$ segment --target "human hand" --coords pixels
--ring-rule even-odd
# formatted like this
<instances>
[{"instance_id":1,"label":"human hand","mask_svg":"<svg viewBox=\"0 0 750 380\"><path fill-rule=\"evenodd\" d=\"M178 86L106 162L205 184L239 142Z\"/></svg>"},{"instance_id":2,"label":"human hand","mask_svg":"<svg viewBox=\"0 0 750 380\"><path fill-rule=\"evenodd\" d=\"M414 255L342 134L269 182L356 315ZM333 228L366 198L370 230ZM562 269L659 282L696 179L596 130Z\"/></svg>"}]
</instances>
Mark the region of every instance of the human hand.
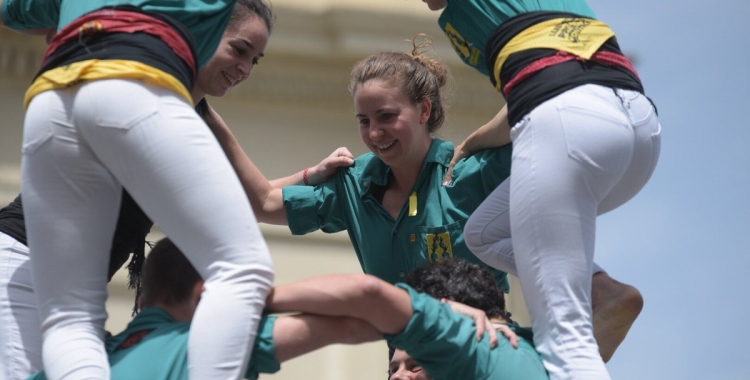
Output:
<instances>
[{"instance_id":1,"label":"human hand","mask_svg":"<svg viewBox=\"0 0 750 380\"><path fill-rule=\"evenodd\" d=\"M487 331L495 331L496 328L489 319L484 311L466 305L458 302L443 298L441 302L449 304L454 312L470 317L474 320L476 328L476 337L479 342ZM490 346L493 348L497 346L499 340L496 334L490 333Z\"/></svg>"},{"instance_id":2,"label":"human hand","mask_svg":"<svg viewBox=\"0 0 750 380\"><path fill-rule=\"evenodd\" d=\"M456 164L461 160L471 155L471 152L468 152L465 147L465 141L460 144L454 148L454 153L453 157L450 162L449 167L443 182L443 186L449 186L452 182L452 176L453 170Z\"/></svg>"},{"instance_id":3,"label":"human hand","mask_svg":"<svg viewBox=\"0 0 750 380\"><path fill-rule=\"evenodd\" d=\"M519 339L516 333L506 324L502 323L502 324L493 324L494 330L499 332L508 339L513 348L518 348Z\"/></svg>"},{"instance_id":4,"label":"human hand","mask_svg":"<svg viewBox=\"0 0 750 380\"><path fill-rule=\"evenodd\" d=\"M350 151L345 147L340 147L333 151L329 156L325 158L318 164L308 170L307 177L307 185L316 185L324 182L331 178L335 173L337 168L354 165L354 157Z\"/></svg>"}]
</instances>

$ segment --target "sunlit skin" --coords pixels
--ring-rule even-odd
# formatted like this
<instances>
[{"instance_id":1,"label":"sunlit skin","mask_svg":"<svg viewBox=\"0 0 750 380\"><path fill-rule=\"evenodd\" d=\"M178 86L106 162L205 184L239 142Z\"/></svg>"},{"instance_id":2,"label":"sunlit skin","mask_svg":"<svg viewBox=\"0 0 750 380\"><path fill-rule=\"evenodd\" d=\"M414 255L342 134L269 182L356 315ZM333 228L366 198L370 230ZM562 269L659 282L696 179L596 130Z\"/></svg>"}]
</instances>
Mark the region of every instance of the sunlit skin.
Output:
<instances>
[{"instance_id":1,"label":"sunlit skin","mask_svg":"<svg viewBox=\"0 0 750 380\"><path fill-rule=\"evenodd\" d=\"M433 378L403 350L395 350L394 354L389 365L389 380L430 380Z\"/></svg>"},{"instance_id":2,"label":"sunlit skin","mask_svg":"<svg viewBox=\"0 0 750 380\"><path fill-rule=\"evenodd\" d=\"M248 78L259 61L263 56L269 37L269 32L264 20L255 14L249 14L245 19L227 28L213 58L200 71L197 82L192 93L194 99L198 100L207 95L219 97L223 96L232 88Z\"/></svg>"},{"instance_id":3,"label":"sunlit skin","mask_svg":"<svg viewBox=\"0 0 750 380\"><path fill-rule=\"evenodd\" d=\"M430 10L435 11L440 10L446 7L447 3L447 0L421 0L427 4Z\"/></svg>"},{"instance_id":4,"label":"sunlit skin","mask_svg":"<svg viewBox=\"0 0 750 380\"><path fill-rule=\"evenodd\" d=\"M425 100L416 105L409 100L400 87L379 79L374 79L357 86L354 96L356 115L359 124L361 138L365 145L393 170L395 175L402 173L419 173L422 164L431 145L432 140L426 126L429 117L431 106L429 100Z\"/></svg>"}]
</instances>

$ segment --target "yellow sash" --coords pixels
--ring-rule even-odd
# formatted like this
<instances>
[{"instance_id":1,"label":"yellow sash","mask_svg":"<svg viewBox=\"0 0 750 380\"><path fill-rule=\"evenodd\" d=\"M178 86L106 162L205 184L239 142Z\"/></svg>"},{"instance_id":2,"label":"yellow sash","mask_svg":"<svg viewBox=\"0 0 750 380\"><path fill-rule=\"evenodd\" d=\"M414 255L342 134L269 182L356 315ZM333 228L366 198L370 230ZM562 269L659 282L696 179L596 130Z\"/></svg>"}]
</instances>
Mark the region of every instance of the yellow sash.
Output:
<instances>
[{"instance_id":1,"label":"yellow sash","mask_svg":"<svg viewBox=\"0 0 750 380\"><path fill-rule=\"evenodd\" d=\"M496 89L502 92L501 74L502 67L510 55L525 50L540 48L554 49L567 52L588 60L614 34L608 25L596 20L585 18L558 18L536 24L524 30L515 36L502 48L495 61L493 74L496 82Z\"/></svg>"},{"instance_id":2,"label":"yellow sash","mask_svg":"<svg viewBox=\"0 0 750 380\"><path fill-rule=\"evenodd\" d=\"M74 63L49 70L40 75L31 85L25 94L24 109L26 109L34 96L45 91L73 86L81 81L118 78L123 79L134 79L141 80L147 83L167 88L184 97L192 106L193 102L190 93L183 83L170 74L140 62L124 60L103 60L93 59Z\"/></svg>"}]
</instances>

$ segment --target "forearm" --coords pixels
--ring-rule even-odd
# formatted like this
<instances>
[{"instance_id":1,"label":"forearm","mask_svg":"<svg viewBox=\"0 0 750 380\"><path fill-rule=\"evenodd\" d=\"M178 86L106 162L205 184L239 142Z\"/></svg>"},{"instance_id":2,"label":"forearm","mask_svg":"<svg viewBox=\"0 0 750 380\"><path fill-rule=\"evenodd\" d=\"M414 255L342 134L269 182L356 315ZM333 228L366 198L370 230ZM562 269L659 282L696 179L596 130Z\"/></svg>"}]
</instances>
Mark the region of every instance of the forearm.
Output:
<instances>
[{"instance_id":1,"label":"forearm","mask_svg":"<svg viewBox=\"0 0 750 380\"><path fill-rule=\"evenodd\" d=\"M493 119L476 130L463 142L463 149L467 152L473 153L485 149L503 146L511 142L510 135L510 128L508 120L507 103Z\"/></svg>"},{"instance_id":2,"label":"forearm","mask_svg":"<svg viewBox=\"0 0 750 380\"><path fill-rule=\"evenodd\" d=\"M267 311L276 312L300 312L330 316L346 316L362 319L373 325L378 331L389 334L393 334L402 331L412 316L411 300L408 293L372 276L364 275L337 275L333 276L317 277L274 288L267 299L266 307Z\"/></svg>"},{"instance_id":3,"label":"forearm","mask_svg":"<svg viewBox=\"0 0 750 380\"><path fill-rule=\"evenodd\" d=\"M275 188L266 178L248 157L231 131L218 114L211 109L204 118L216 137L239 178L258 220L266 223L286 225L287 221L283 203L283 196L281 188Z\"/></svg>"},{"instance_id":4,"label":"forearm","mask_svg":"<svg viewBox=\"0 0 750 380\"><path fill-rule=\"evenodd\" d=\"M269 182L272 188L278 189L282 189L286 186L305 185L310 182L306 183L305 178L307 175L306 171L310 171L307 169L298 172L289 176L277 179L271 180Z\"/></svg>"},{"instance_id":5,"label":"forearm","mask_svg":"<svg viewBox=\"0 0 750 380\"><path fill-rule=\"evenodd\" d=\"M374 341L383 338L382 334L375 329L372 325L361 319L346 317L334 317L305 314L279 317L274 326L273 336L276 347L276 358L280 363L321 348L331 344L356 344Z\"/></svg>"}]
</instances>

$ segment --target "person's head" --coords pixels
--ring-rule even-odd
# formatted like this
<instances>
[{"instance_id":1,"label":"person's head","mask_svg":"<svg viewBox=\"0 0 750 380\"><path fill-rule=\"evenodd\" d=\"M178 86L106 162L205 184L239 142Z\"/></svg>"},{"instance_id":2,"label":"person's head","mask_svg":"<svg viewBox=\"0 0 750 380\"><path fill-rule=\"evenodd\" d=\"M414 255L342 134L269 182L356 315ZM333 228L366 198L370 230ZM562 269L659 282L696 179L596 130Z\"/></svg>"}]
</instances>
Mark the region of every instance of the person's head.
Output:
<instances>
[{"instance_id":1,"label":"person's head","mask_svg":"<svg viewBox=\"0 0 750 380\"><path fill-rule=\"evenodd\" d=\"M416 361L412 359L406 351L396 349L389 363L389 380L430 380L433 378Z\"/></svg>"},{"instance_id":2,"label":"person's head","mask_svg":"<svg viewBox=\"0 0 750 380\"><path fill-rule=\"evenodd\" d=\"M430 10L434 11L441 10L446 7L447 3L447 0L422 0L423 2L427 4Z\"/></svg>"},{"instance_id":3,"label":"person's head","mask_svg":"<svg viewBox=\"0 0 750 380\"><path fill-rule=\"evenodd\" d=\"M177 310L181 316L190 319L199 300L203 289L203 279L179 249L166 237L157 243L146 258L143 269L142 277L142 293L140 301L142 309L155 306L162 307L170 311Z\"/></svg>"},{"instance_id":4,"label":"person's head","mask_svg":"<svg viewBox=\"0 0 750 380\"><path fill-rule=\"evenodd\" d=\"M193 93L193 97L199 99L206 95L219 97L225 95L229 89L242 82L249 77L254 67L263 56L273 25L275 17L271 8L265 0L238 0L236 4L220 43L213 57L205 66L200 69Z\"/></svg>"},{"instance_id":5,"label":"person's head","mask_svg":"<svg viewBox=\"0 0 750 380\"><path fill-rule=\"evenodd\" d=\"M387 164L393 166L403 162L422 162L431 144L431 135L441 127L445 118L445 100L443 90L451 79L447 66L425 54L425 49L432 45L428 37L418 44L419 35L413 41L413 49L412 53L400 52L380 52L357 63L352 72L349 88L353 97L362 140L366 146Z\"/></svg>"},{"instance_id":6,"label":"person's head","mask_svg":"<svg viewBox=\"0 0 750 380\"><path fill-rule=\"evenodd\" d=\"M406 283L416 290L427 294L438 299L446 298L482 310L491 318L501 317L506 318L504 294L493 274L485 267L465 260L458 259L454 260L448 260L441 264L431 264L427 263L418 267L406 277Z\"/></svg>"}]
</instances>

